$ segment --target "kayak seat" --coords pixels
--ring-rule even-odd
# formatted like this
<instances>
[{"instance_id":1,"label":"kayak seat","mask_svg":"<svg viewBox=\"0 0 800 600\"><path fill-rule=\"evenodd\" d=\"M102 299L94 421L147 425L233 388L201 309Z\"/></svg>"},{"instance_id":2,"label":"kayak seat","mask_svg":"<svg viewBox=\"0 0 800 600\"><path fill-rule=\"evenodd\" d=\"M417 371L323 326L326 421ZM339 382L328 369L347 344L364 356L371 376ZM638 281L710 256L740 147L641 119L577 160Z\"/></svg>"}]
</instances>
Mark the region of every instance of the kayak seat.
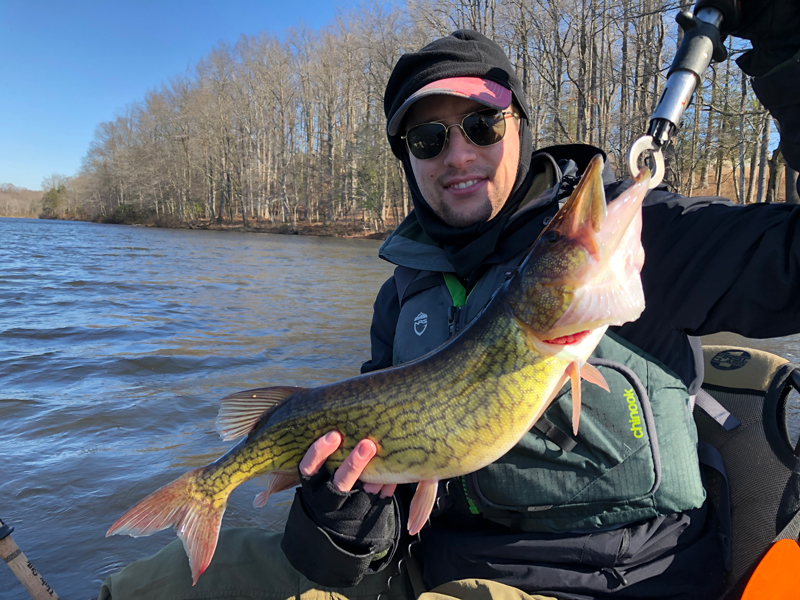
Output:
<instances>
[{"instance_id":1,"label":"kayak seat","mask_svg":"<svg viewBox=\"0 0 800 600\"><path fill-rule=\"evenodd\" d=\"M800 385L800 366L770 353L754 349L729 346L705 346L704 351L705 375L702 390L697 394L694 415L700 440L698 448L709 498L719 514L722 535L728 548L725 600L739 599L756 565L775 541L786 538L797 540L800 533L800 445L796 440L800 426L800 412L788 402L791 394L796 398Z\"/></svg>"}]
</instances>

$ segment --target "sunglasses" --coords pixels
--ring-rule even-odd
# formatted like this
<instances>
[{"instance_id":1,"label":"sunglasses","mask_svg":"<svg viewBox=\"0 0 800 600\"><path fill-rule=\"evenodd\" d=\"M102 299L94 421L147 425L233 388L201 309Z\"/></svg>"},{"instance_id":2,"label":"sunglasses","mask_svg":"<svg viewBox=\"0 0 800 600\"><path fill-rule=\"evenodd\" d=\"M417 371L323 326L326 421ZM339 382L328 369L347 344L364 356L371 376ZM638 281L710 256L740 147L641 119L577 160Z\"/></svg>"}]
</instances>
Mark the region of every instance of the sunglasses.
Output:
<instances>
[{"instance_id":1,"label":"sunglasses","mask_svg":"<svg viewBox=\"0 0 800 600\"><path fill-rule=\"evenodd\" d=\"M446 145L450 128L459 127L466 139L477 146L484 147L494 145L503 139L506 131L506 116L517 116L511 111L502 111L494 109L486 109L465 115L460 123L449 125L439 122L431 122L417 125L408 130L401 138L405 140L409 151L415 158L422 160L432 159L439 155Z\"/></svg>"}]
</instances>

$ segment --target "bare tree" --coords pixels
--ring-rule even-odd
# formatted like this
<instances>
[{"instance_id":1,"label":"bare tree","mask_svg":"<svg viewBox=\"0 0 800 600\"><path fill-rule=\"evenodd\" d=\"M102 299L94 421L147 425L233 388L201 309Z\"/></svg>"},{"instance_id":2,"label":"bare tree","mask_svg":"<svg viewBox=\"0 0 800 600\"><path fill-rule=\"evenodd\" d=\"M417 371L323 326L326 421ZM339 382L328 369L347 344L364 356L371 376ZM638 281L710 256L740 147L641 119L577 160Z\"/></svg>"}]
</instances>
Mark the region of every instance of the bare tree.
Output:
<instances>
[{"instance_id":1,"label":"bare tree","mask_svg":"<svg viewBox=\"0 0 800 600\"><path fill-rule=\"evenodd\" d=\"M495 39L510 56L528 96L531 134L537 147L581 141L603 147L618 167L634 138L644 134L680 36L672 18L688 0L407 0L397 7L386 0L366 0L359 8L341 12L331 24L317 31L295 26L279 38L265 33L241 37L233 47L220 43L183 75L177 75L122 110L115 119L99 124L78 174L70 179L64 211L100 220L147 220L160 223L238 222L243 224L280 223L293 230L299 223L342 222L365 228L391 228L411 210L404 176L387 143L382 95L398 57L458 28L473 28ZM694 109L686 112L686 123L667 152L669 184L695 193L694 176L699 169L700 188L707 188L713 171L718 194L735 187L739 201L763 198L767 170L774 176L778 159L768 162L769 120L731 61L717 65L708 87L699 92ZM729 50L733 55L740 47L731 40Z\"/></svg>"}]
</instances>

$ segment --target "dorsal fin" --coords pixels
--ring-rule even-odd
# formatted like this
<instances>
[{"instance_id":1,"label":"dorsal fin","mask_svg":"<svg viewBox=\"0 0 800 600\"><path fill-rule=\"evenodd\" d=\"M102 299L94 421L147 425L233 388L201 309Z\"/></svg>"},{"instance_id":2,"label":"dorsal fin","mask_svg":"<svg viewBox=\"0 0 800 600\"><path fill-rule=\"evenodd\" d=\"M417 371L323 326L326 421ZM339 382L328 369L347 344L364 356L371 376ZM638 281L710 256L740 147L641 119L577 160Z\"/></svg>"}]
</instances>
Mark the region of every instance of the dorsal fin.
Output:
<instances>
[{"instance_id":1,"label":"dorsal fin","mask_svg":"<svg viewBox=\"0 0 800 600\"><path fill-rule=\"evenodd\" d=\"M224 441L234 440L249 433L265 413L273 410L293 394L305 388L285 386L276 386L274 387L260 388L242 391L227 396L220 401L221 406L216 421L217 430Z\"/></svg>"}]
</instances>

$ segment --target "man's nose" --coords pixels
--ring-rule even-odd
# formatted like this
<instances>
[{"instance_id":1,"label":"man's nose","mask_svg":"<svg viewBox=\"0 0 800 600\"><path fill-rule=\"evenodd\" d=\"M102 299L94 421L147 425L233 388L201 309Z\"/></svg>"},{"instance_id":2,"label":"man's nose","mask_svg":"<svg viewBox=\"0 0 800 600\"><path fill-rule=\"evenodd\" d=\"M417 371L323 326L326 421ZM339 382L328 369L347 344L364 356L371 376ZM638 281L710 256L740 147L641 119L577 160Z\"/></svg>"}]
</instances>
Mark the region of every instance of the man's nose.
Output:
<instances>
[{"instance_id":1,"label":"man's nose","mask_svg":"<svg viewBox=\"0 0 800 600\"><path fill-rule=\"evenodd\" d=\"M470 142L465 136L459 125L450 125L447 144L444 150L444 165L460 168L472 161L476 158L475 145Z\"/></svg>"}]
</instances>

